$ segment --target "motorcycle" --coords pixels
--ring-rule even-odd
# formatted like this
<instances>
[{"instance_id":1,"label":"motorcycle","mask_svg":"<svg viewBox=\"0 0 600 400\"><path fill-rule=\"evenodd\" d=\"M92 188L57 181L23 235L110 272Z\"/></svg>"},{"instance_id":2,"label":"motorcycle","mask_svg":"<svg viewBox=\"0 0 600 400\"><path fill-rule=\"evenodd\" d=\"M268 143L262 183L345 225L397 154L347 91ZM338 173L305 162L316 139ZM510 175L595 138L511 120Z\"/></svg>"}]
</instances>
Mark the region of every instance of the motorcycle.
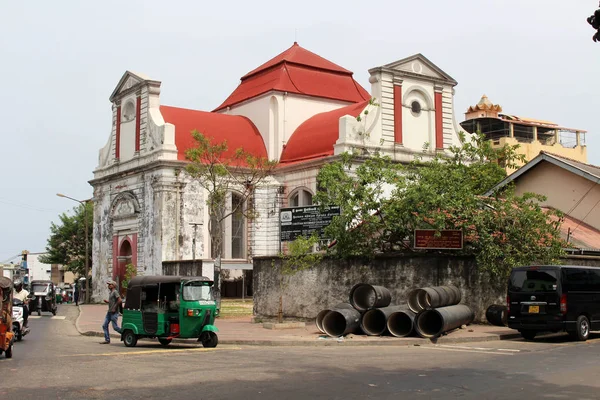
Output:
<instances>
[{"instance_id":1,"label":"motorcycle","mask_svg":"<svg viewBox=\"0 0 600 400\"><path fill-rule=\"evenodd\" d=\"M22 341L23 336L27 335L30 331L28 327L24 327L24 306L22 301L18 299L13 299L12 319L13 325L13 332L17 341Z\"/></svg>"}]
</instances>

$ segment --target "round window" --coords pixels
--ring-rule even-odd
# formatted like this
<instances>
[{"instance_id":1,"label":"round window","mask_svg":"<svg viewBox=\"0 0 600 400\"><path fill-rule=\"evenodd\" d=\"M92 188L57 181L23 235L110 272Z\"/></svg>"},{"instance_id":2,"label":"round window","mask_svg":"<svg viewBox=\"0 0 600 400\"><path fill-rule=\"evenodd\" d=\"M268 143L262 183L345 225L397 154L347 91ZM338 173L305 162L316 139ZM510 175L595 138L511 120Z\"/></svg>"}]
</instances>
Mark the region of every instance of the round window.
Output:
<instances>
[{"instance_id":1,"label":"round window","mask_svg":"<svg viewBox=\"0 0 600 400\"><path fill-rule=\"evenodd\" d=\"M412 113L419 115L421 111L421 106L419 102L417 101L413 101L411 104L411 109Z\"/></svg>"}]
</instances>

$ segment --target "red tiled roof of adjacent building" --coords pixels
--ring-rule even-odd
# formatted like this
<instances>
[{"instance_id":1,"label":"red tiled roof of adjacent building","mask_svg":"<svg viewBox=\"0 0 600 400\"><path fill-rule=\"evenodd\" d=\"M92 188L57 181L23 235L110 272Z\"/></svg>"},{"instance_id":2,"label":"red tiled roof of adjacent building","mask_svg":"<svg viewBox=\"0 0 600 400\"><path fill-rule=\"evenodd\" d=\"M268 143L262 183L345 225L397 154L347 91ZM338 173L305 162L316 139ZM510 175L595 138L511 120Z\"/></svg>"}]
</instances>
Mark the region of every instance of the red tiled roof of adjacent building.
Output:
<instances>
[{"instance_id":1,"label":"red tiled roof of adjacent building","mask_svg":"<svg viewBox=\"0 0 600 400\"><path fill-rule=\"evenodd\" d=\"M308 119L299 126L292 135L282 152L280 159L280 163L291 163L326 156L333 155L334 151L333 147L339 136L339 120L342 116L349 115L356 118L367 106L370 100L366 100L359 103L347 106L331 111L318 114Z\"/></svg>"},{"instance_id":2,"label":"red tiled roof of adjacent building","mask_svg":"<svg viewBox=\"0 0 600 400\"><path fill-rule=\"evenodd\" d=\"M242 77L240 84L228 98L213 111L218 111L271 91L278 91L356 103L370 98L370 94L353 79L353 73L309 51L294 43L290 48Z\"/></svg>"},{"instance_id":3,"label":"red tiled roof of adjacent building","mask_svg":"<svg viewBox=\"0 0 600 400\"><path fill-rule=\"evenodd\" d=\"M208 137L212 138L217 144L227 140L228 150L224 156L230 159L238 148L242 148L247 152L259 157L267 157L267 152L263 139L255 125L248 118L241 116L235 116L167 106L160 106L160 110L165 122L175 125L175 143L178 149L178 160L186 160L185 151L190 148L195 147L196 143L191 134L194 129Z\"/></svg>"}]
</instances>

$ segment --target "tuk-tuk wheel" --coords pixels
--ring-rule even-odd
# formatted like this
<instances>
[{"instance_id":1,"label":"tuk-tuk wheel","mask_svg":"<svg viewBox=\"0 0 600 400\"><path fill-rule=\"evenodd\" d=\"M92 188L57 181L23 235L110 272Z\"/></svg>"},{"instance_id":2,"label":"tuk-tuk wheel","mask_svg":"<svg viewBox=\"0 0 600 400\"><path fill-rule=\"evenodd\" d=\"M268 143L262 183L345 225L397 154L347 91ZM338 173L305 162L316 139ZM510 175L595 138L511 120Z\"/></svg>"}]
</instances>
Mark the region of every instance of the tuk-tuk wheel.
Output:
<instances>
[{"instance_id":1,"label":"tuk-tuk wheel","mask_svg":"<svg viewBox=\"0 0 600 400\"><path fill-rule=\"evenodd\" d=\"M12 358L13 348L13 344L11 343L9 347L5 350L5 357L8 358Z\"/></svg>"},{"instance_id":2,"label":"tuk-tuk wheel","mask_svg":"<svg viewBox=\"0 0 600 400\"><path fill-rule=\"evenodd\" d=\"M41 310L38 309L37 312L38 316L41 316Z\"/></svg>"},{"instance_id":3,"label":"tuk-tuk wheel","mask_svg":"<svg viewBox=\"0 0 600 400\"><path fill-rule=\"evenodd\" d=\"M56 316L56 310L53 310L52 312L53 316Z\"/></svg>"},{"instance_id":4,"label":"tuk-tuk wheel","mask_svg":"<svg viewBox=\"0 0 600 400\"><path fill-rule=\"evenodd\" d=\"M137 336L130 330L126 330L123 334L123 341L126 347L134 347L137 343Z\"/></svg>"},{"instance_id":5,"label":"tuk-tuk wheel","mask_svg":"<svg viewBox=\"0 0 600 400\"><path fill-rule=\"evenodd\" d=\"M158 338L159 341L161 345L166 346L168 346L172 341L172 339L162 338Z\"/></svg>"},{"instance_id":6,"label":"tuk-tuk wheel","mask_svg":"<svg viewBox=\"0 0 600 400\"><path fill-rule=\"evenodd\" d=\"M202 333L199 339L200 340L204 348L213 348L217 347L218 341L218 337L215 332L207 331Z\"/></svg>"}]
</instances>

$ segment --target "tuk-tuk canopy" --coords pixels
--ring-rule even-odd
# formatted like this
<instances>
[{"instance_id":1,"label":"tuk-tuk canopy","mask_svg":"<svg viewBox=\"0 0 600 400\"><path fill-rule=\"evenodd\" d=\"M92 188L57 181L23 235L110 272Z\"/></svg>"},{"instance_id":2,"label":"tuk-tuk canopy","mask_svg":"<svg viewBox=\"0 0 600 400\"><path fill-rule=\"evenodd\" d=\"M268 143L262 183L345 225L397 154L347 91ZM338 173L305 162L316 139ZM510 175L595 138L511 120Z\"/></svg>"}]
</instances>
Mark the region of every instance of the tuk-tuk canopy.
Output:
<instances>
[{"instance_id":1,"label":"tuk-tuk canopy","mask_svg":"<svg viewBox=\"0 0 600 400\"><path fill-rule=\"evenodd\" d=\"M171 283L177 283L191 281L202 281L213 282L209 278L202 276L136 276L129 281L127 285L128 289L138 286L142 286L162 284Z\"/></svg>"},{"instance_id":2,"label":"tuk-tuk canopy","mask_svg":"<svg viewBox=\"0 0 600 400\"><path fill-rule=\"evenodd\" d=\"M0 289L4 290L8 290L8 289L12 290L13 286L13 284L12 280L6 277L0 277Z\"/></svg>"}]
</instances>

